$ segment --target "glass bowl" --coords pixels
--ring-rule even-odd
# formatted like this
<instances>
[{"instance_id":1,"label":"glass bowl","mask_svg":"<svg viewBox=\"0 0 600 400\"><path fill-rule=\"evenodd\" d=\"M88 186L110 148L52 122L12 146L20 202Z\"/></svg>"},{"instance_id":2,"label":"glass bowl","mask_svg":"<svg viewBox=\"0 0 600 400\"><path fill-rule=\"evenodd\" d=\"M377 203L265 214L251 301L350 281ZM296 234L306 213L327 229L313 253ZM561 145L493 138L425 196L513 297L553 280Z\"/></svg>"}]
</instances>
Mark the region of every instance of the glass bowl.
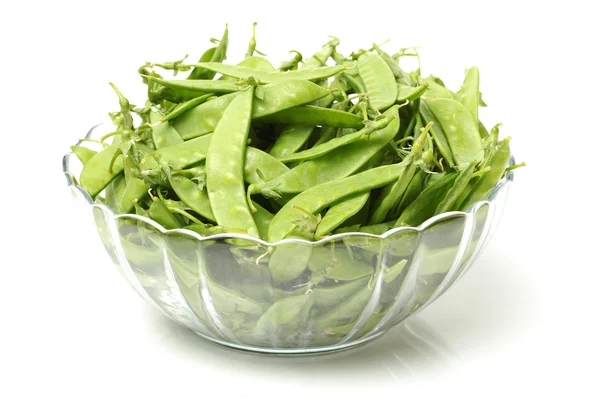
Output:
<instances>
[{"instance_id":1,"label":"glass bowl","mask_svg":"<svg viewBox=\"0 0 600 400\"><path fill-rule=\"evenodd\" d=\"M63 157L63 170L74 197L92 216L103 245L120 272L141 297L168 317L207 339L230 347L267 353L300 354L340 350L377 338L392 327L423 309L437 299L465 274L490 239L499 221L514 175L511 170L496 186L487 200L475 203L465 212L448 212L432 217L416 228L401 227L390 230L384 234L347 233L335 235L316 242L292 239L271 243L243 234L221 234L205 237L185 229L167 230L148 218L131 214L117 214L105 205L94 201L75 181L82 166L72 152ZM87 138L98 138L110 131L110 125L102 124L91 129Z\"/></svg>"}]
</instances>

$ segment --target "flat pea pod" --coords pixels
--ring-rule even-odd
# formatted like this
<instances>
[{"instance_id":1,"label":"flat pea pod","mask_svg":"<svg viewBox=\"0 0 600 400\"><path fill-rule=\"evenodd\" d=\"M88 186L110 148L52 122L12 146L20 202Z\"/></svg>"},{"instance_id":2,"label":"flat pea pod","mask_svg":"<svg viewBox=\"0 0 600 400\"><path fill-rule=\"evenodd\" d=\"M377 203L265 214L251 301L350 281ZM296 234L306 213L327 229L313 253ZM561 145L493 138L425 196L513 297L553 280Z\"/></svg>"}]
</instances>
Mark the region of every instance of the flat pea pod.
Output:
<instances>
[{"instance_id":1,"label":"flat pea pod","mask_svg":"<svg viewBox=\"0 0 600 400\"><path fill-rule=\"evenodd\" d=\"M419 194L423 191L425 184L426 177L427 173L420 169L419 169L411 180L400 202L393 212L391 216L392 218L397 219L403 210L417 198Z\"/></svg>"},{"instance_id":2,"label":"flat pea pod","mask_svg":"<svg viewBox=\"0 0 600 400\"><path fill-rule=\"evenodd\" d=\"M237 66L219 63L207 62L209 63L202 63L192 64L189 66L200 67L214 71L221 74L241 79L253 78L263 83L271 83L280 82L286 80L301 80L316 81L333 76L344 70L345 66L327 66L283 72L276 71L272 72L241 66Z\"/></svg>"},{"instance_id":3,"label":"flat pea pod","mask_svg":"<svg viewBox=\"0 0 600 400\"><path fill-rule=\"evenodd\" d=\"M465 107L459 102L453 99L440 98L438 99L425 100L429 108L441 126L450 147L455 164L461 170L467 167L473 161L481 161L484 156L483 145L479 134L478 125L476 121Z\"/></svg>"},{"instance_id":4,"label":"flat pea pod","mask_svg":"<svg viewBox=\"0 0 600 400\"><path fill-rule=\"evenodd\" d=\"M186 204L189 208L210 221L216 222L216 219L212 210L207 191L204 189L200 189L197 184L190 179L182 175L170 175L169 181L173 189L182 202Z\"/></svg>"},{"instance_id":5,"label":"flat pea pod","mask_svg":"<svg viewBox=\"0 0 600 400\"><path fill-rule=\"evenodd\" d=\"M402 213L396 222L394 227L407 226L416 227L429 218L433 216L438 205L445 197L448 192L452 187L458 175L458 171L447 174L433 185L421 193Z\"/></svg>"},{"instance_id":6,"label":"flat pea pod","mask_svg":"<svg viewBox=\"0 0 600 400\"><path fill-rule=\"evenodd\" d=\"M216 47L211 48L204 53L201 57L199 61L200 63L205 62L221 62L226 59L226 54L228 46L228 27L227 24L221 39ZM215 72L211 70L200 67L195 67L192 71L188 77L188 79L201 79L210 80L214 78Z\"/></svg>"},{"instance_id":7,"label":"flat pea pod","mask_svg":"<svg viewBox=\"0 0 600 400\"><path fill-rule=\"evenodd\" d=\"M322 46L320 50L315 53L309 58L302 63L301 69L306 69L318 67L325 66L327 61L331 56L340 42L337 38L331 37L329 42Z\"/></svg>"},{"instance_id":8,"label":"flat pea pod","mask_svg":"<svg viewBox=\"0 0 600 400\"><path fill-rule=\"evenodd\" d=\"M371 192L364 192L348 198L331 206L323 218L318 225L315 234L315 238L319 239L328 235L348 219L360 211L367 202Z\"/></svg>"},{"instance_id":9,"label":"flat pea pod","mask_svg":"<svg viewBox=\"0 0 600 400\"><path fill-rule=\"evenodd\" d=\"M250 235L258 237L258 231L248 204L246 200L243 173L244 159L252 111L252 104L254 96L254 89L252 86L235 98L226 109L212 136L206 161L206 184L211 206L218 224L226 227L244 230Z\"/></svg>"},{"instance_id":10,"label":"flat pea pod","mask_svg":"<svg viewBox=\"0 0 600 400\"><path fill-rule=\"evenodd\" d=\"M253 205L254 210L256 210L252 215L258 230L260 238L266 239L268 235L268 230L271 222L273 218L273 214L258 204L254 202Z\"/></svg>"},{"instance_id":11,"label":"flat pea pod","mask_svg":"<svg viewBox=\"0 0 600 400\"><path fill-rule=\"evenodd\" d=\"M105 148L92 156L84 166L80 176L80 183L83 189L87 191L90 196L94 198L115 178L123 171L123 162L122 158L116 154L121 152L120 144L114 144ZM111 169L110 165L113 159L115 159Z\"/></svg>"},{"instance_id":12,"label":"flat pea pod","mask_svg":"<svg viewBox=\"0 0 600 400\"><path fill-rule=\"evenodd\" d=\"M391 229L394 225L394 222L384 222L386 223L381 223L370 225L363 226L359 228L359 232L371 234L376 235L380 235L386 232Z\"/></svg>"},{"instance_id":13,"label":"flat pea pod","mask_svg":"<svg viewBox=\"0 0 600 400\"><path fill-rule=\"evenodd\" d=\"M105 190L105 196L104 203L115 211L115 212L120 213L119 207L119 203L126 186L126 183L124 174L119 174L116 178L111 181Z\"/></svg>"},{"instance_id":14,"label":"flat pea pod","mask_svg":"<svg viewBox=\"0 0 600 400\"><path fill-rule=\"evenodd\" d=\"M472 115L475 121L479 121L478 111L481 97L479 89L480 75L478 68L472 67L466 70L464 81L462 86L456 94L456 99L465 106L465 107Z\"/></svg>"},{"instance_id":15,"label":"flat pea pod","mask_svg":"<svg viewBox=\"0 0 600 400\"><path fill-rule=\"evenodd\" d=\"M438 151L450 166L454 165L454 161L453 154L445 134L440 124L427 105L425 101L420 101L419 108L419 114L422 118L425 125L431 122L435 123L431 127L429 131L437 146Z\"/></svg>"},{"instance_id":16,"label":"flat pea pod","mask_svg":"<svg viewBox=\"0 0 600 400\"><path fill-rule=\"evenodd\" d=\"M150 206L148 212L149 217L167 229L175 229L182 228L182 224L171 212L160 198L154 197Z\"/></svg>"},{"instance_id":17,"label":"flat pea pod","mask_svg":"<svg viewBox=\"0 0 600 400\"><path fill-rule=\"evenodd\" d=\"M261 86L261 98L257 97L253 102L252 119L256 119L277 113L283 110L312 102L328 95L330 92L311 82L299 80L292 80L279 83ZM239 93L234 93L215 98L192 109L174 120L173 125L185 141L193 138L213 132L223 114L224 110Z\"/></svg>"},{"instance_id":18,"label":"flat pea pod","mask_svg":"<svg viewBox=\"0 0 600 400\"><path fill-rule=\"evenodd\" d=\"M276 246L274 251L270 256L268 267L272 278L277 282L286 282L294 279L301 275L306 269L312 253L312 247L308 246L304 243L281 243ZM269 236L273 220L269 226Z\"/></svg>"},{"instance_id":19,"label":"flat pea pod","mask_svg":"<svg viewBox=\"0 0 600 400\"><path fill-rule=\"evenodd\" d=\"M316 126L308 125L290 124L292 125L285 125L281 131L275 142L268 153L275 157L280 158L300 150L307 142L311 136Z\"/></svg>"},{"instance_id":20,"label":"flat pea pod","mask_svg":"<svg viewBox=\"0 0 600 400\"><path fill-rule=\"evenodd\" d=\"M464 211L472 204L477 201L485 200L491 191L502 177L510 161L511 153L509 143L511 138L507 137L500 143L499 147L492 157L488 165L491 168L489 172L477 178L474 185L466 199L462 203L459 209Z\"/></svg>"},{"instance_id":21,"label":"flat pea pod","mask_svg":"<svg viewBox=\"0 0 600 400\"><path fill-rule=\"evenodd\" d=\"M83 165L87 164L87 163L97 152L86 147L80 146L72 146L71 149L72 151L77 157Z\"/></svg>"},{"instance_id":22,"label":"flat pea pod","mask_svg":"<svg viewBox=\"0 0 600 400\"><path fill-rule=\"evenodd\" d=\"M289 168L272 156L258 149L252 147L248 147L246 153L244 168L244 181L250 184L262 181L262 180L269 181L289 171Z\"/></svg>"},{"instance_id":23,"label":"flat pea pod","mask_svg":"<svg viewBox=\"0 0 600 400\"><path fill-rule=\"evenodd\" d=\"M366 52L359 57L357 64L359 75L363 82L367 91L369 104L373 109L382 111L387 109L395 103L397 99L397 84L394 75L382 57L376 53Z\"/></svg>"},{"instance_id":24,"label":"flat pea pod","mask_svg":"<svg viewBox=\"0 0 600 400\"><path fill-rule=\"evenodd\" d=\"M322 144L318 145L306 150L280 157L279 160L284 163L296 161L300 161L309 160L320 157L340 147L354 142L366 135L366 136L375 131L385 128L394 117L388 117L375 122L357 132L334 138Z\"/></svg>"},{"instance_id":25,"label":"flat pea pod","mask_svg":"<svg viewBox=\"0 0 600 400\"><path fill-rule=\"evenodd\" d=\"M368 137L363 137L355 142L339 148L317 159L306 161L291 169L277 178L263 182L258 182L252 185L248 189L249 194L261 193L265 190L275 190L281 193L299 193L312 187L330 181L347 177L357 171L393 139L398 131L400 125L397 107L392 107L383 114L387 117L392 116L392 120L385 128L375 132Z\"/></svg>"},{"instance_id":26,"label":"flat pea pod","mask_svg":"<svg viewBox=\"0 0 600 400\"><path fill-rule=\"evenodd\" d=\"M283 123L298 124L328 126L343 128L362 128L362 118L354 114L348 112L315 106L307 105L303 105L294 108L290 108L274 113L268 114L257 121L275 123Z\"/></svg>"},{"instance_id":27,"label":"flat pea pod","mask_svg":"<svg viewBox=\"0 0 600 400\"><path fill-rule=\"evenodd\" d=\"M240 90L240 87L234 83L221 80L167 80L152 76L144 76L148 80L170 89L205 93L232 93Z\"/></svg>"},{"instance_id":28,"label":"flat pea pod","mask_svg":"<svg viewBox=\"0 0 600 400\"><path fill-rule=\"evenodd\" d=\"M359 174L336 181L329 182L316 186L301 193L288 202L274 217L269 230L269 241L277 241L283 239L292 233L296 226L293 221L304 217L303 212L315 214L334 203L346 197L354 194L371 190L385 185L395 180L402 171L404 166L397 164L393 164L368 170Z\"/></svg>"},{"instance_id":29,"label":"flat pea pod","mask_svg":"<svg viewBox=\"0 0 600 400\"><path fill-rule=\"evenodd\" d=\"M246 58L236 65L266 71L276 71L275 67L264 57L260 56L251 56Z\"/></svg>"},{"instance_id":30,"label":"flat pea pod","mask_svg":"<svg viewBox=\"0 0 600 400\"><path fill-rule=\"evenodd\" d=\"M424 81L424 83L417 87L411 86L407 86L399 84L397 86L397 95L396 102L403 103L409 100L415 100L421 97L426 91L428 87L428 83Z\"/></svg>"},{"instance_id":31,"label":"flat pea pod","mask_svg":"<svg viewBox=\"0 0 600 400\"><path fill-rule=\"evenodd\" d=\"M374 272L372 266L356 258L351 257L346 250L331 249L327 247L315 247L310 258L308 265L311 271L315 274L322 273L326 278L342 281L350 281L362 278L370 275Z\"/></svg>"},{"instance_id":32,"label":"flat pea pod","mask_svg":"<svg viewBox=\"0 0 600 400\"><path fill-rule=\"evenodd\" d=\"M373 43L373 49L378 53L388 66L392 72L396 80L403 85L407 85L410 86L411 81L410 76L403 71L395 60L387 53L380 48L377 44Z\"/></svg>"},{"instance_id":33,"label":"flat pea pod","mask_svg":"<svg viewBox=\"0 0 600 400\"><path fill-rule=\"evenodd\" d=\"M215 94L209 93L192 99L178 105L160 120L160 122L167 122L172 120L192 109L214 97Z\"/></svg>"},{"instance_id":34,"label":"flat pea pod","mask_svg":"<svg viewBox=\"0 0 600 400\"><path fill-rule=\"evenodd\" d=\"M439 203L434 213L435 215L443 213L448 211L452 211L459 196L466 188L468 184L471 179L476 167L477 162L472 162L468 167L461 171L455 181L450 191L446 195L443 200Z\"/></svg>"},{"instance_id":35,"label":"flat pea pod","mask_svg":"<svg viewBox=\"0 0 600 400\"><path fill-rule=\"evenodd\" d=\"M213 135L205 135L179 144L157 150L149 154L143 158L140 164L140 169L144 170L155 168L157 165L154 157L158 157L166 161L170 161L177 164L178 168L185 168L195 164L206 159L211 139Z\"/></svg>"},{"instance_id":36,"label":"flat pea pod","mask_svg":"<svg viewBox=\"0 0 600 400\"><path fill-rule=\"evenodd\" d=\"M301 296L285 297L278 300L260 317L255 326L254 335L263 336L270 335L270 332L277 332L280 328L283 325L299 321L304 321L308 317L301 314L308 313L312 305L312 300L309 296L299 295Z\"/></svg>"},{"instance_id":37,"label":"flat pea pod","mask_svg":"<svg viewBox=\"0 0 600 400\"><path fill-rule=\"evenodd\" d=\"M429 85L423 97L430 99L443 98L452 99L456 98L455 94L444 86L438 79L430 75L422 80Z\"/></svg>"},{"instance_id":38,"label":"flat pea pod","mask_svg":"<svg viewBox=\"0 0 600 400\"><path fill-rule=\"evenodd\" d=\"M151 111L149 115L150 121L153 124L152 129L152 136L154 145L156 149L167 147L183 143L184 141L172 125L168 122L162 122L163 116L157 112Z\"/></svg>"}]
</instances>

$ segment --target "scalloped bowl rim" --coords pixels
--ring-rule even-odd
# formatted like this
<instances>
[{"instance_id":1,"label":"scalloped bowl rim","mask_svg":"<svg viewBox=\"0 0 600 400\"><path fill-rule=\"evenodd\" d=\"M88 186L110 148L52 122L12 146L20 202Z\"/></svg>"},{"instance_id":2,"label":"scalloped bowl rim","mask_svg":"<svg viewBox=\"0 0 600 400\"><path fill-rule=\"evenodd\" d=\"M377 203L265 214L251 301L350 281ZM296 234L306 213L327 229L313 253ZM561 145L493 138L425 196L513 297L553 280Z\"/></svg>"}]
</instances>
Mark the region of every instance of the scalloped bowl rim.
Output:
<instances>
[{"instance_id":1,"label":"scalloped bowl rim","mask_svg":"<svg viewBox=\"0 0 600 400\"><path fill-rule=\"evenodd\" d=\"M76 184L70 171L69 162L73 152L68 152L63 157L62 165L64 174L67 180L67 186L75 188L92 208L97 208L110 215L115 219L123 219L136 220L150 225L162 234L181 234L200 241L207 241L223 239L242 239L258 243L264 246L272 247L284 244L298 243L314 246L349 237L356 237L378 239L383 240L399 232L406 232L410 231L421 233L431 226L445 219L452 219L458 217L466 217L484 205L489 205L495 198L500 189L514 180L514 171L508 171L492 190L487 199L478 201L470 205L466 211L451 211L439 214L431 217L416 227L395 227L379 235L362 232L348 232L327 236L317 241L313 241L297 238L287 238L274 242L270 242L247 234L237 233L221 233L208 236L203 236L193 231L183 228L167 229L150 218L130 213L116 213L107 205L94 201L86 190ZM104 123L100 123L91 128L84 138L89 138L94 130ZM509 165L515 165L514 155L511 154ZM80 140L76 145L82 144Z\"/></svg>"}]
</instances>

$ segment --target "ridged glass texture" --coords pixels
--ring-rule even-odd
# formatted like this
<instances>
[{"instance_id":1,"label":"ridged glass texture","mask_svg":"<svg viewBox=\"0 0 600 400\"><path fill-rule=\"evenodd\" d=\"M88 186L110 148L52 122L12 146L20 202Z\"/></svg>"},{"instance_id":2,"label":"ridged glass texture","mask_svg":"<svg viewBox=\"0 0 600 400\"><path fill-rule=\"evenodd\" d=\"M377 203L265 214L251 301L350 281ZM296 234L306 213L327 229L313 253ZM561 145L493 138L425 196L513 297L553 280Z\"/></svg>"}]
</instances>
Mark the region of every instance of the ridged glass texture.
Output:
<instances>
[{"instance_id":1,"label":"ridged glass texture","mask_svg":"<svg viewBox=\"0 0 600 400\"><path fill-rule=\"evenodd\" d=\"M102 243L118 269L140 296L168 317L208 339L228 346L259 352L297 354L340 350L372 339L424 308L439 297L462 277L488 242L499 220L513 177L512 171L496 186L487 200L475 203L465 212L450 212L435 216L416 228L395 228L380 236L360 233L340 234L315 242L291 239L270 243L242 234L222 234L204 237L185 229L166 230L150 219L130 214L116 214L107 206L96 202L73 180L80 163L70 152L63 158L63 167L67 182L75 198L90 208ZM92 129L87 137L101 137L103 129L102 125Z\"/></svg>"}]
</instances>

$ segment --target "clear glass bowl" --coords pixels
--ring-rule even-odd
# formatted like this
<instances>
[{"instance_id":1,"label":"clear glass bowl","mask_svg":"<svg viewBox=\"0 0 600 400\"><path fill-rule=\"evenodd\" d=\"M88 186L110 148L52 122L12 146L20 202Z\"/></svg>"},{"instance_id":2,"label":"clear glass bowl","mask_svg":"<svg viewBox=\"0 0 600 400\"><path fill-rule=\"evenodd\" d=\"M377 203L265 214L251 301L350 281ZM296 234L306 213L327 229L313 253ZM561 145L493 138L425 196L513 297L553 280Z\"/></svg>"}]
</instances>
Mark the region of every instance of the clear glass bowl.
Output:
<instances>
[{"instance_id":1,"label":"clear glass bowl","mask_svg":"<svg viewBox=\"0 0 600 400\"><path fill-rule=\"evenodd\" d=\"M70 153L63 157L63 170L74 197L92 213L101 241L118 269L140 296L167 316L205 338L230 347L267 353L294 354L325 352L347 348L376 338L392 327L431 304L462 277L488 242L499 221L514 175L511 170L495 187L487 200L475 203L465 212L448 212L431 218L416 228L395 228L380 236L361 233L338 234L316 242L292 239L271 243L243 234L221 234L205 237L184 229L166 230L150 219L132 214L117 214L107 206L93 201L87 193L75 183L73 176L78 176L81 166L74 154ZM99 138L111 128L104 124L91 128L87 138Z\"/></svg>"}]
</instances>

